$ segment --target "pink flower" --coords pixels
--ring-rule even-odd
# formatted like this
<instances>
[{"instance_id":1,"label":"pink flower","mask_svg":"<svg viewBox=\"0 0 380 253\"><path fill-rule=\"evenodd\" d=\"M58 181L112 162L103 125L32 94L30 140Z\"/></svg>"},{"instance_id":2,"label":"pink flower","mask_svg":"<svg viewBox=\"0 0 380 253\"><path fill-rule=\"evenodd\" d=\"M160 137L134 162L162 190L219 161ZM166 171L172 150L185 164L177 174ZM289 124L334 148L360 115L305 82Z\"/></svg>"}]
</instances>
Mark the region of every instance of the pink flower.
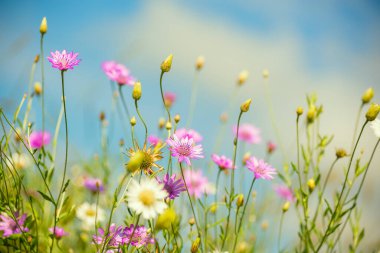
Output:
<instances>
[{"instance_id":1,"label":"pink flower","mask_svg":"<svg viewBox=\"0 0 380 253\"><path fill-rule=\"evenodd\" d=\"M130 76L130 71L125 66L114 61L107 61L102 63L102 68L104 72L110 80L117 82L120 85L126 85L124 84L131 86L135 83L135 79L131 74Z\"/></svg>"},{"instance_id":2,"label":"pink flower","mask_svg":"<svg viewBox=\"0 0 380 253\"><path fill-rule=\"evenodd\" d=\"M49 132L35 131L37 132L33 132L29 137L29 139L30 145L32 149L39 149L46 145L48 145L50 142L51 137Z\"/></svg>"},{"instance_id":3,"label":"pink flower","mask_svg":"<svg viewBox=\"0 0 380 253\"><path fill-rule=\"evenodd\" d=\"M84 180L83 185L89 190L94 193L101 192L105 191L104 190L104 188L102 180L98 178L84 178Z\"/></svg>"},{"instance_id":4,"label":"pink flower","mask_svg":"<svg viewBox=\"0 0 380 253\"><path fill-rule=\"evenodd\" d=\"M150 135L148 138L148 141L151 145L156 146L158 143L162 143L162 140L158 137L154 135Z\"/></svg>"},{"instance_id":5,"label":"pink flower","mask_svg":"<svg viewBox=\"0 0 380 253\"><path fill-rule=\"evenodd\" d=\"M267 144L267 153L271 154L272 153L276 150L277 147L276 144L271 141L270 140Z\"/></svg>"},{"instance_id":6,"label":"pink flower","mask_svg":"<svg viewBox=\"0 0 380 253\"><path fill-rule=\"evenodd\" d=\"M3 231L3 237L8 237L14 234L21 234L22 232L26 232L30 230L24 226L27 217L26 213L21 216L20 217L18 212L14 212L14 219L6 214L0 214L0 231Z\"/></svg>"},{"instance_id":7,"label":"pink flower","mask_svg":"<svg viewBox=\"0 0 380 253\"><path fill-rule=\"evenodd\" d=\"M193 139L195 143L201 142L203 139L203 137L196 131L192 129L179 128L181 129L177 129L175 133L180 139L183 138L187 137L189 139Z\"/></svg>"},{"instance_id":8,"label":"pink flower","mask_svg":"<svg viewBox=\"0 0 380 253\"><path fill-rule=\"evenodd\" d=\"M187 165L191 165L190 159L196 159L203 158L202 151L202 146L200 145L196 145L194 144L194 140L191 138L186 137L182 138L178 138L176 134L172 134L174 135L166 141L169 146L169 150L171 151L173 157L177 157L179 162L185 161Z\"/></svg>"},{"instance_id":9,"label":"pink flower","mask_svg":"<svg viewBox=\"0 0 380 253\"><path fill-rule=\"evenodd\" d=\"M261 142L260 129L257 128L251 124L245 123L247 124L241 124L239 128L238 138L241 140L251 144L257 144ZM234 126L233 128L233 132L236 137L237 130L237 126Z\"/></svg>"},{"instance_id":10,"label":"pink flower","mask_svg":"<svg viewBox=\"0 0 380 253\"><path fill-rule=\"evenodd\" d=\"M283 185L279 186L276 186L274 189L278 196L288 201L292 201L291 202L295 201L295 197L293 193L292 189L287 186Z\"/></svg>"},{"instance_id":11,"label":"pink flower","mask_svg":"<svg viewBox=\"0 0 380 253\"><path fill-rule=\"evenodd\" d=\"M165 104L167 107L171 107L175 101L176 99L176 94L172 92L165 92L164 94L164 98Z\"/></svg>"},{"instance_id":12,"label":"pink flower","mask_svg":"<svg viewBox=\"0 0 380 253\"><path fill-rule=\"evenodd\" d=\"M74 66L78 65L81 60L77 59L78 53L74 53L74 52L67 53L66 50L63 50L62 53L58 51L52 52L51 53L51 57L47 57L47 58L52 65L53 68L56 68L62 71L65 71L69 69L73 69Z\"/></svg>"},{"instance_id":13,"label":"pink flower","mask_svg":"<svg viewBox=\"0 0 380 253\"><path fill-rule=\"evenodd\" d=\"M185 170L184 173L184 179L185 181L190 195L194 196L196 198L200 198L204 193L208 193L209 189L209 183L207 178L202 175L202 171L200 170Z\"/></svg>"},{"instance_id":14,"label":"pink flower","mask_svg":"<svg viewBox=\"0 0 380 253\"><path fill-rule=\"evenodd\" d=\"M55 227L55 234L54 231L54 227L50 228L49 229L50 232L52 235L53 233L56 239L61 239L63 237L68 235L68 234L63 228L59 227Z\"/></svg>"},{"instance_id":15,"label":"pink flower","mask_svg":"<svg viewBox=\"0 0 380 253\"><path fill-rule=\"evenodd\" d=\"M222 170L228 169L232 169L233 168L233 164L232 160L224 156L225 155L219 156L213 153L212 158L212 159L217 166ZM236 166L235 167L236 169Z\"/></svg>"},{"instance_id":16,"label":"pink flower","mask_svg":"<svg viewBox=\"0 0 380 253\"><path fill-rule=\"evenodd\" d=\"M273 179L273 175L277 174L276 170L270 165L266 163L262 160L260 160L255 157L251 157L251 158L247 160L246 165L249 170L253 172L256 179L260 179L261 178L265 180L269 180Z\"/></svg>"}]
</instances>

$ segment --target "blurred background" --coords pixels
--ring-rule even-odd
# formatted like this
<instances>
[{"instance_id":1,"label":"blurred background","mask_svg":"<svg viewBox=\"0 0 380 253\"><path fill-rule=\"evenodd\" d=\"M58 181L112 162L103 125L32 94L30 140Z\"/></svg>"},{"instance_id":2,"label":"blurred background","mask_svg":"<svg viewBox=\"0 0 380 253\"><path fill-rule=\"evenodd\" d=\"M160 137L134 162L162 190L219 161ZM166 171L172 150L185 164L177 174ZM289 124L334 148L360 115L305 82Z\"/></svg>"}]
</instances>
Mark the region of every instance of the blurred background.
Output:
<instances>
[{"instance_id":1,"label":"blurred background","mask_svg":"<svg viewBox=\"0 0 380 253\"><path fill-rule=\"evenodd\" d=\"M259 127L263 137L263 143L248 148L252 154L263 158L265 154L265 143L270 140L279 143L272 126L267 105L264 98L264 82L262 71L267 68L270 72L268 84L277 125L284 147L288 150L287 159L295 161L295 108L300 105L306 107L305 95L315 91L324 108L320 129L323 134L334 135L334 139L328 150L328 158L335 157L335 148L342 147L349 149L356 115L361 102L361 95L369 86L375 89L374 101L379 102L380 78L380 1L374 1L217 1L81 1L70 0L66 1L0 1L0 106L10 115L14 112L23 94L27 92L30 68L34 58L39 52L39 27L42 17L46 16L48 21L48 32L45 37L45 58L50 51L67 49L78 52L82 61L79 66L66 74L66 89L70 142L70 157L72 162L86 159L100 151L100 126L98 118L100 111L110 114L112 95L109 82L99 66L104 60L115 60L125 64L143 85L143 96L141 100L141 110L150 127L149 132L157 135L157 122L164 112L159 91L160 62L171 52L174 56L172 70L164 78L164 90L177 93L177 100L172 109L172 113L179 113L185 121L188 113L192 84L195 72L195 60L200 55L205 56L205 66L198 76L199 90L192 127L203 135L206 157L210 157L220 124L219 115L228 110L231 95L236 89L237 76L243 69L249 72L248 80L238 91L229 119L221 152L229 156L232 152L232 140L231 127L236 120L241 102L248 98L253 98L252 110L242 119ZM366 229L365 246L374 251L380 244L379 226L380 190L377 180L380 175L380 156L378 152L369 173L362 197L362 224ZM52 69L46 60L45 68L46 78L47 128L53 132L60 108L61 87L59 70ZM123 125L116 121L111 127L110 148L118 156L118 140L123 137ZM360 148L367 153L371 152L376 141L369 127L365 132ZM284 224L285 230L289 230L288 244L296 239L296 230L290 217ZM271 161L281 171L284 159L278 151ZM34 108L31 119L36 121L35 128L41 128L39 111ZM130 88L126 87L124 91L129 102L130 111L134 112L130 96ZM337 183L342 174L342 163L334 178ZM40 70L37 66L35 81L40 81ZM277 229L278 221L274 220L269 223ZM265 187L262 182L256 187ZM62 130L60 138L65 138Z\"/></svg>"}]
</instances>

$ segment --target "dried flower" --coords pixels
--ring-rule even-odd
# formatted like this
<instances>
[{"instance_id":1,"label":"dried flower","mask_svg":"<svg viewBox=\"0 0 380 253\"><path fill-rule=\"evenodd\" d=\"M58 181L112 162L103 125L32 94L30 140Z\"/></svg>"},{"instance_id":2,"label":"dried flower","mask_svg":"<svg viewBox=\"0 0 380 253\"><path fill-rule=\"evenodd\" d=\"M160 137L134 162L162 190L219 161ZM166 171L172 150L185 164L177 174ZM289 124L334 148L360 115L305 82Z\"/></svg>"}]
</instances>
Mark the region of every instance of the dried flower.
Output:
<instances>
[{"instance_id":1,"label":"dried flower","mask_svg":"<svg viewBox=\"0 0 380 253\"><path fill-rule=\"evenodd\" d=\"M336 157L338 158L342 158L346 156L347 156L347 151L346 153L345 149L341 148L339 149L337 149L336 152Z\"/></svg>"}]
</instances>

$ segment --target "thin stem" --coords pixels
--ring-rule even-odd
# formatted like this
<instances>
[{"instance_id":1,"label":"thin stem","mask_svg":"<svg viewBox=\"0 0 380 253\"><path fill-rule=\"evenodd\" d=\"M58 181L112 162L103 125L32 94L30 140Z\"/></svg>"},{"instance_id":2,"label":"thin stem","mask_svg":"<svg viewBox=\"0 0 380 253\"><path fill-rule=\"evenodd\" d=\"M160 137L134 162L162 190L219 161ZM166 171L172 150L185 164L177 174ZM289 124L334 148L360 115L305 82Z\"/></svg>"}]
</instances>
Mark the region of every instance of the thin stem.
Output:
<instances>
[{"instance_id":1,"label":"thin stem","mask_svg":"<svg viewBox=\"0 0 380 253\"><path fill-rule=\"evenodd\" d=\"M45 34L41 33L40 42L40 49L41 73L41 80L42 90L41 94L42 110L42 130L44 133L45 129L45 91L45 87L44 83L45 79L44 72L44 60L43 41L44 35Z\"/></svg>"},{"instance_id":2,"label":"thin stem","mask_svg":"<svg viewBox=\"0 0 380 253\"><path fill-rule=\"evenodd\" d=\"M282 229L284 217L285 212L282 212L280 222L278 236L278 242L277 249L278 247L278 252L281 252L281 241Z\"/></svg>"},{"instance_id":3,"label":"thin stem","mask_svg":"<svg viewBox=\"0 0 380 253\"><path fill-rule=\"evenodd\" d=\"M220 176L222 170L219 169L218 172L216 180L215 189L219 189L218 188ZM217 205L217 195L218 191L216 190L215 195L214 204ZM217 219L217 213L215 209L214 218L214 222L216 225ZM215 240L217 240L217 226L214 226L215 234Z\"/></svg>"},{"instance_id":4,"label":"thin stem","mask_svg":"<svg viewBox=\"0 0 380 253\"><path fill-rule=\"evenodd\" d=\"M119 85L119 92L122 102L124 109L128 118L128 120L131 118L129 112L124 96L122 91L122 87L123 86Z\"/></svg>"},{"instance_id":5,"label":"thin stem","mask_svg":"<svg viewBox=\"0 0 380 253\"><path fill-rule=\"evenodd\" d=\"M189 127L190 127L193 117L196 105L196 100L198 88L198 84L197 79L199 71L196 70L194 76L193 80L192 89L191 98L189 106L188 115L186 126Z\"/></svg>"},{"instance_id":6,"label":"thin stem","mask_svg":"<svg viewBox=\"0 0 380 253\"><path fill-rule=\"evenodd\" d=\"M97 238L98 236L98 226L97 222L98 218L98 213L99 199L100 191L99 186L97 186L97 190L96 205L95 222L95 233ZM95 243L97 251L99 250L98 247L99 247L98 243Z\"/></svg>"},{"instance_id":7,"label":"thin stem","mask_svg":"<svg viewBox=\"0 0 380 253\"><path fill-rule=\"evenodd\" d=\"M144 146L146 145L148 132L147 126L141 114L140 113L138 106L138 102L137 101L139 100L135 100L135 105L136 111L139 117L143 124L145 129L145 133Z\"/></svg>"},{"instance_id":8,"label":"thin stem","mask_svg":"<svg viewBox=\"0 0 380 253\"><path fill-rule=\"evenodd\" d=\"M350 150L351 153L353 148L354 147L356 136L358 126L361 113L364 106L363 102L359 108L355 122L355 124L353 136L352 142Z\"/></svg>"},{"instance_id":9,"label":"thin stem","mask_svg":"<svg viewBox=\"0 0 380 253\"><path fill-rule=\"evenodd\" d=\"M319 245L318 246L316 251L318 253L327 237L332 223L338 210L340 202L344 192L347 182L353 159L355 152L362 134L365 127L368 122L368 120L366 120L362 127L358 137L351 155L347 171L343 185L343 186L338 198L338 201L335 208L328 225L326 230Z\"/></svg>"},{"instance_id":10,"label":"thin stem","mask_svg":"<svg viewBox=\"0 0 380 253\"><path fill-rule=\"evenodd\" d=\"M162 79L165 72L162 71L160 77L160 90L163 103L166 111L168 115L169 122L171 122L171 117L169 109L166 104L165 101L163 92L162 83Z\"/></svg>"},{"instance_id":11,"label":"thin stem","mask_svg":"<svg viewBox=\"0 0 380 253\"><path fill-rule=\"evenodd\" d=\"M138 215L138 216L135 224L131 235L130 238L130 239L127 245L127 251L128 249L128 248L131 243L133 239L133 237L134 235L139 222L141 214Z\"/></svg>"}]
</instances>

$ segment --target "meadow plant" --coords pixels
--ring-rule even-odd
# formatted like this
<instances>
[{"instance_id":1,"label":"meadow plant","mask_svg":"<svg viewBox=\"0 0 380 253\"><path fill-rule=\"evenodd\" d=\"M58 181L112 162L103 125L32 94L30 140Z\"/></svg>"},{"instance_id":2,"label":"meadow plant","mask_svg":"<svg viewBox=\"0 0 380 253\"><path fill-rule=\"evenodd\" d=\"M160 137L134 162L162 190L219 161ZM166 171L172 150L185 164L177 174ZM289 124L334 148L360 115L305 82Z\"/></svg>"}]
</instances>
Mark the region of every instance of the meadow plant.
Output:
<instances>
[{"instance_id":1,"label":"meadow plant","mask_svg":"<svg viewBox=\"0 0 380 253\"><path fill-rule=\"evenodd\" d=\"M28 92L22 99L12 117L7 113L8 108L0 107L1 138L0 147L0 252L7 252L239 252L357 252L365 232L360 222L360 198L365 180L380 141L379 105L371 102L375 91L371 88L364 92L354 126L351 147L337 149L333 160L328 162L328 147L333 141L333 136L320 133L321 116L324 110L314 94L306 96L307 108L297 107L293 116L294 124L295 156L284 156L283 161L270 163L271 156L278 150L286 153L276 132L275 141L268 140L263 148L267 155L263 158L257 157L256 152L263 140L262 130L246 119L246 113L254 109L255 101L248 99L240 104L235 101L236 93L231 94L227 114L221 115L221 126L213 149L208 151L212 156L205 155L203 145L204 136L191 126L197 103L197 90L201 72L205 67L205 59L202 55L195 60L195 74L188 112L172 116L173 104L182 102L175 93L165 90L164 76L171 74L175 61L171 53L160 65L161 74L157 78L158 95L165 113L158 120L158 126L148 125L140 108L144 94L144 84L137 80L126 66L115 61L104 61L100 67L111 83L113 109L117 108L120 121L126 133L120 133L119 154L124 165L120 174L110 152L107 131L109 124L105 113L100 113L102 153L78 164L69 157L69 129L65 92L65 74L75 75L81 63L77 53L65 50L51 52L47 58L42 47L48 30L47 21L44 17L40 26L40 52L32 62ZM46 111L44 100L45 85L54 85L45 79L44 71L55 71L61 76L62 100L55 102L61 106L54 131L45 125ZM283 223L291 209L295 212L294 240L282 243ZM368 148L369 157L366 161L358 148L364 131L373 130L376 145ZM57 147L62 120L65 126L65 151L58 154L63 159L57 159ZM273 215L271 222L279 233L268 238L257 240L269 227L265 214ZM237 76L236 90L247 83L249 74L245 69ZM228 137L234 140L229 144L230 154L220 154L221 139ZM343 180L338 184L330 184L333 171L343 171ZM33 110L41 114L41 122L30 121L30 114ZM34 84L37 64L41 69L41 83ZM268 186L266 192L255 190L257 180ZM232 131L225 132L228 117L234 121ZM341 236L347 230L352 232L351 242ZM266 98L269 114L273 116L270 97ZM263 70L263 80L269 80L269 70ZM51 68L44 68L44 58L51 62ZM208 166L200 166L201 160L209 160ZM145 133L142 137L136 134L138 127ZM275 132L277 121L272 117L271 121ZM41 104L31 103L40 98ZM244 184L249 185L248 191L244 191ZM182 118L186 119L186 125L182 125ZM343 247L336 248L342 241Z\"/></svg>"}]
</instances>

